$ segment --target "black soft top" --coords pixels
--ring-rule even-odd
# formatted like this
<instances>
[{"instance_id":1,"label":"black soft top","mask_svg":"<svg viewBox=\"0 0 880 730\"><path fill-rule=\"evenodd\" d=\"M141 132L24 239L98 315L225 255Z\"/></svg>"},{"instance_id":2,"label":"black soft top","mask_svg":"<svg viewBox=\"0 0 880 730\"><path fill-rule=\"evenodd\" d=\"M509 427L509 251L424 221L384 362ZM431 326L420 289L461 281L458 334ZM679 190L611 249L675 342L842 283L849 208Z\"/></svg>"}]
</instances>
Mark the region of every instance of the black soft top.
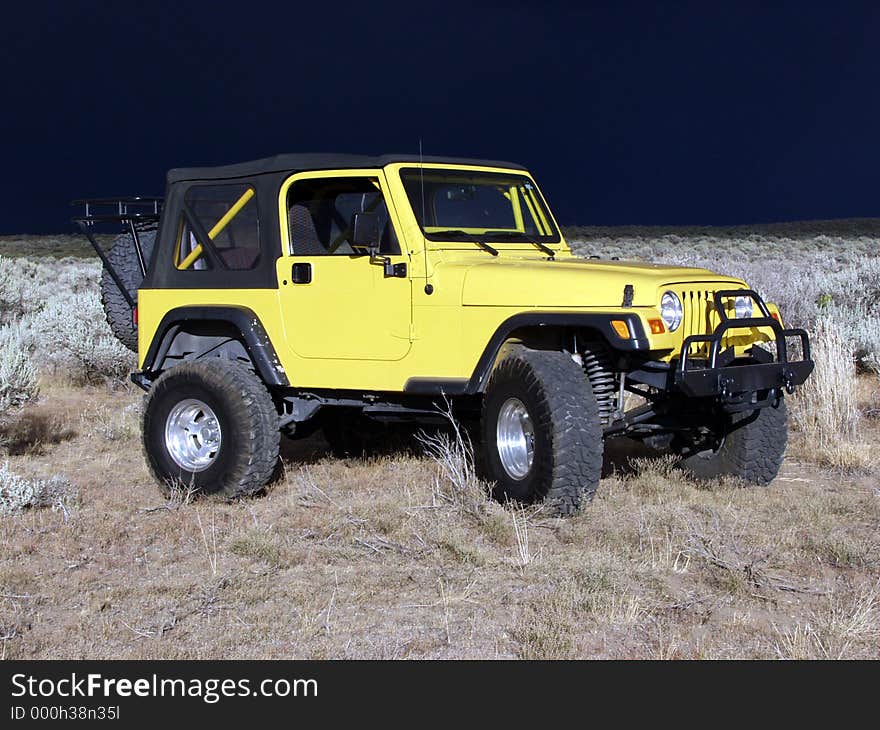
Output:
<instances>
[{"instance_id":1,"label":"black soft top","mask_svg":"<svg viewBox=\"0 0 880 730\"><path fill-rule=\"evenodd\" d=\"M169 171L167 177L168 183L192 180L209 180L248 177L255 175L282 172L294 172L333 169L362 169L381 168L388 164L399 162L419 163L419 155L392 154L377 156L356 155L333 153L300 153L296 154L281 154L256 160L229 165L212 167L175 168ZM427 156L421 159L425 163L448 164L464 164L524 170L523 166L515 163L487 160L433 156Z\"/></svg>"}]
</instances>

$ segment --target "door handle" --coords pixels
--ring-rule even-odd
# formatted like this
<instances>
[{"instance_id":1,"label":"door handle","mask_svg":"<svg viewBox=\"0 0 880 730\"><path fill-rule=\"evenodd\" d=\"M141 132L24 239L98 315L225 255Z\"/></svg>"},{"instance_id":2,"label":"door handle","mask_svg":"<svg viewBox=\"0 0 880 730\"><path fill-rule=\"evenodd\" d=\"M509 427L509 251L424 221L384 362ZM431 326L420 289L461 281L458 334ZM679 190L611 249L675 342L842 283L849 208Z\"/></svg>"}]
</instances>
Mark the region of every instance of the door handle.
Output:
<instances>
[{"instance_id":1,"label":"door handle","mask_svg":"<svg viewBox=\"0 0 880 730\"><path fill-rule=\"evenodd\" d=\"M312 267L311 263L305 262L293 263L292 269L291 280L293 284L309 284L312 280Z\"/></svg>"}]
</instances>

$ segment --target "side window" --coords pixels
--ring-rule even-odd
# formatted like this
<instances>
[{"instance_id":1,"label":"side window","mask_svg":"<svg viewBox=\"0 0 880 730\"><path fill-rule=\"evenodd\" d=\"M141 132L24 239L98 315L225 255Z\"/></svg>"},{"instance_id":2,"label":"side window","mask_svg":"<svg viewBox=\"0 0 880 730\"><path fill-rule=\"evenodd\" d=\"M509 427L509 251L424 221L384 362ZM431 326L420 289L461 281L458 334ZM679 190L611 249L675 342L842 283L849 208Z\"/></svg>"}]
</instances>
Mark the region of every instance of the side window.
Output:
<instances>
[{"instance_id":1,"label":"side window","mask_svg":"<svg viewBox=\"0 0 880 730\"><path fill-rule=\"evenodd\" d=\"M380 233L380 252L386 254L400 254L400 247L377 179L365 177L308 179L295 182L289 189L287 199L290 250L293 255L312 256L335 255L356 255L351 245L352 221L355 213L369 212L377 215Z\"/></svg>"},{"instance_id":2,"label":"side window","mask_svg":"<svg viewBox=\"0 0 880 730\"><path fill-rule=\"evenodd\" d=\"M223 266L231 270L247 270L256 267L260 255L259 224L254 188L244 184L194 185L185 194L184 201L191 214L208 238ZM189 223L186 216L181 216L175 266L182 270L205 270L215 268L214 258L205 248L206 244Z\"/></svg>"}]
</instances>

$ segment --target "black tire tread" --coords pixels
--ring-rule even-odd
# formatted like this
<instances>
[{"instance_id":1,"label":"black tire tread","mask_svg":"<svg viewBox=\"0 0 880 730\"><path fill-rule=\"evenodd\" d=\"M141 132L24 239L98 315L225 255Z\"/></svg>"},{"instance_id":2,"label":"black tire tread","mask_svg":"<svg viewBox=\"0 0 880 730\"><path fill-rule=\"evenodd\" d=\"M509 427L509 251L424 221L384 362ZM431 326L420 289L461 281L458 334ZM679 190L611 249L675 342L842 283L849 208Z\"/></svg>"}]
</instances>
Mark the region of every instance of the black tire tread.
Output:
<instances>
[{"instance_id":1,"label":"black tire tread","mask_svg":"<svg viewBox=\"0 0 880 730\"><path fill-rule=\"evenodd\" d=\"M244 363L217 358L181 363L163 373L155 382L146 396L143 410L142 443L145 458L152 474L162 484L166 479L157 469L157 465L150 452L146 437L149 432L150 405L169 384L180 378L199 378L209 387L225 392L235 404L235 420L248 424L243 441L247 444L245 458L234 473L227 473L223 486L215 493L231 500L254 494L264 488L274 475L278 461L280 446L280 435L277 411L269 393L259 377Z\"/></svg>"},{"instance_id":2,"label":"black tire tread","mask_svg":"<svg viewBox=\"0 0 880 730\"><path fill-rule=\"evenodd\" d=\"M518 345L512 347L490 375L486 391L490 392L496 383L507 378L519 379L528 387L538 393L542 405L538 413L533 415L537 427L549 429L552 457L543 479L543 493L534 495L536 501L543 498L552 511L564 516L575 513L583 501L592 499L600 480L603 458L602 427L597 403L590 384L582 368L566 352L535 350Z\"/></svg>"},{"instance_id":3,"label":"black tire tread","mask_svg":"<svg viewBox=\"0 0 880 730\"><path fill-rule=\"evenodd\" d=\"M750 484L765 487L776 477L783 461L787 442L787 408L783 399L776 408L768 407L760 410L754 420L728 434L719 450L710 457L695 455L683 459L680 466L699 479L713 479L726 475L737 477ZM751 417L751 413L737 414L735 421Z\"/></svg>"},{"instance_id":4,"label":"black tire tread","mask_svg":"<svg viewBox=\"0 0 880 730\"><path fill-rule=\"evenodd\" d=\"M137 326L133 322L131 309L108 271L103 268L100 283L101 301L107 321L113 333L124 346L136 353L138 348ZM107 257L122 280L133 294L137 303L137 290L143 279L133 242L130 234L122 234L116 238L107 253ZM150 261L155 241L155 231L146 231L138 233L146 263Z\"/></svg>"}]
</instances>

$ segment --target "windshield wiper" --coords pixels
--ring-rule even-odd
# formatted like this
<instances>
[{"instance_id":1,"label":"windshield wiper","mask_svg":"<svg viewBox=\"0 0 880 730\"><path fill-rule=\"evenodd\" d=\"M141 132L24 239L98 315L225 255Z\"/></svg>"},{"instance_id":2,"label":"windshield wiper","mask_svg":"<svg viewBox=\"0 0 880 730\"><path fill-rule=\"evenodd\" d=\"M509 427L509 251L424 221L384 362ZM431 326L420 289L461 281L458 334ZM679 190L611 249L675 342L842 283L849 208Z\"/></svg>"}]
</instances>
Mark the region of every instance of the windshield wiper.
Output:
<instances>
[{"instance_id":1,"label":"windshield wiper","mask_svg":"<svg viewBox=\"0 0 880 730\"><path fill-rule=\"evenodd\" d=\"M479 245L483 249L487 251L494 256L498 256L499 254L498 250L478 237L459 229L439 231L436 235L443 236L462 237Z\"/></svg>"},{"instance_id":2,"label":"windshield wiper","mask_svg":"<svg viewBox=\"0 0 880 730\"><path fill-rule=\"evenodd\" d=\"M555 251L549 247L526 234L522 232L514 232L512 233L500 232L487 234L488 237L495 238L522 239L532 244L538 248L551 259L555 258Z\"/></svg>"}]
</instances>

